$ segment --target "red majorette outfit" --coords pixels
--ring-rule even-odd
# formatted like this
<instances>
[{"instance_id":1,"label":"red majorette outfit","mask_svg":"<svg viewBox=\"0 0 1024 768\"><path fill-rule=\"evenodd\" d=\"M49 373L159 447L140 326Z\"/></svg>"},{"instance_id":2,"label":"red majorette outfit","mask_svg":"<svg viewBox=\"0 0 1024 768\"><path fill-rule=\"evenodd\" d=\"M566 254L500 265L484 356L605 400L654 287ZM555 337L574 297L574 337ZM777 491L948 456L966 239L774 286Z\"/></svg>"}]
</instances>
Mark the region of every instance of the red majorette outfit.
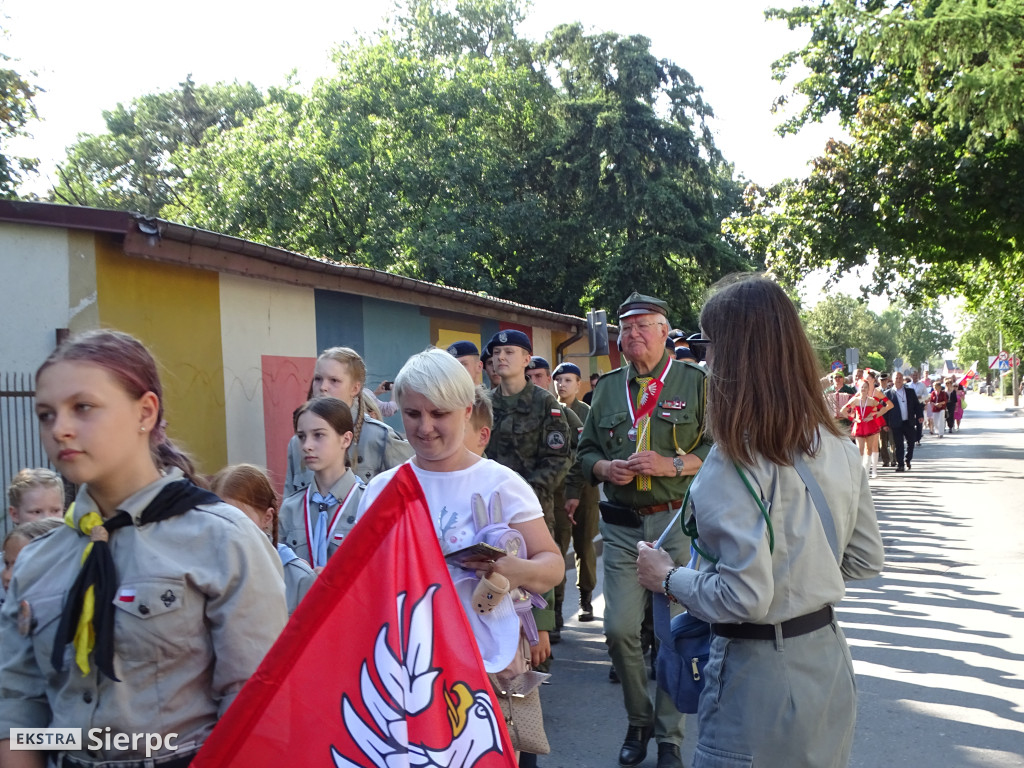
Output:
<instances>
[{"instance_id":1,"label":"red majorette outfit","mask_svg":"<svg viewBox=\"0 0 1024 768\"><path fill-rule=\"evenodd\" d=\"M884 423L884 418L878 414L886 406L887 400L884 396L872 394L867 396L867 404L862 406L860 396L851 399L848 410L852 419L852 427L851 434L855 437L865 437L879 433Z\"/></svg>"}]
</instances>

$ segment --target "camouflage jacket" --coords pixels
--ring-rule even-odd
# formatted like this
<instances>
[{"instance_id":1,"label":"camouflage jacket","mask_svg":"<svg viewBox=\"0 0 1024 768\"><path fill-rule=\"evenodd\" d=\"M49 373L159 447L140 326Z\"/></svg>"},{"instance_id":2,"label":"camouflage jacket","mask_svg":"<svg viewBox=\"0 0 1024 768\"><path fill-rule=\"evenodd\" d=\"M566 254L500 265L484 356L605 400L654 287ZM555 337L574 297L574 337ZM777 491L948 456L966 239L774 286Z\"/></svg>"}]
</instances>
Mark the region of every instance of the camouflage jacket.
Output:
<instances>
[{"instance_id":1,"label":"camouflage jacket","mask_svg":"<svg viewBox=\"0 0 1024 768\"><path fill-rule=\"evenodd\" d=\"M565 477L572 462L570 429L564 411L553 394L529 382L518 395L502 396L499 386L492 390L494 421L490 442L486 450L486 456L510 468L522 476L532 487L545 509L552 504L555 490Z\"/></svg>"}]
</instances>

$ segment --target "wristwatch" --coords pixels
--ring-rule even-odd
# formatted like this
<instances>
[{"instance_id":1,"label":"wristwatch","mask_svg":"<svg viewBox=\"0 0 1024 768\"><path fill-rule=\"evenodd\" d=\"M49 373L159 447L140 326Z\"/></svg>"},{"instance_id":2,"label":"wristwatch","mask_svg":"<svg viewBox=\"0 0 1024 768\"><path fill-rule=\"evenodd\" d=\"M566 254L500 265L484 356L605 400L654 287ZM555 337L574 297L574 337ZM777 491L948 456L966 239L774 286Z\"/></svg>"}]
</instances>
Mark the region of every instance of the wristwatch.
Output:
<instances>
[{"instance_id":1,"label":"wristwatch","mask_svg":"<svg viewBox=\"0 0 1024 768\"><path fill-rule=\"evenodd\" d=\"M684 459L680 456L676 456L673 460L673 464L676 472L675 476L679 478L682 474L684 467Z\"/></svg>"}]
</instances>

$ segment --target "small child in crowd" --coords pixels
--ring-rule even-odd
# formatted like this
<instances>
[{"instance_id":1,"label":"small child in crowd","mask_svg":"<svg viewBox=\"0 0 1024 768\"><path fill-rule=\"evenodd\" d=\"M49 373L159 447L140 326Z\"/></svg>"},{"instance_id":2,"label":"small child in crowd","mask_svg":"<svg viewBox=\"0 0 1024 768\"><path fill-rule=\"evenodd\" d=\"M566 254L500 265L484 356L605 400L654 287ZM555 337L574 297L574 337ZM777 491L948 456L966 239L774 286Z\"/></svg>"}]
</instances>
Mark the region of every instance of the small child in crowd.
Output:
<instances>
[{"instance_id":1,"label":"small child in crowd","mask_svg":"<svg viewBox=\"0 0 1024 768\"><path fill-rule=\"evenodd\" d=\"M475 397L469 424L465 437L465 446L471 452L482 457L488 444L493 426L493 406L489 391L482 386L476 386Z\"/></svg>"},{"instance_id":2,"label":"small child in crowd","mask_svg":"<svg viewBox=\"0 0 1024 768\"><path fill-rule=\"evenodd\" d=\"M12 576L14 564L21 550L31 541L60 526L62 522L59 517L46 517L20 524L5 537L2 545L3 559L3 569L0 581L4 594L8 589ZM4 602L0 598L0 603Z\"/></svg>"},{"instance_id":3,"label":"small child in crowd","mask_svg":"<svg viewBox=\"0 0 1024 768\"><path fill-rule=\"evenodd\" d=\"M221 469L211 480L211 489L226 502L244 512L270 539L275 546L283 564L287 607L290 616L312 585L315 575L311 567L286 544L278 542L279 517L277 496L264 470L254 465L242 463Z\"/></svg>"},{"instance_id":4,"label":"small child in crowd","mask_svg":"<svg viewBox=\"0 0 1024 768\"><path fill-rule=\"evenodd\" d=\"M7 490L9 504L8 511L12 523L16 525L43 518L62 518L64 514L64 487L59 475L51 470L43 468L27 468L21 470L13 479Z\"/></svg>"}]
</instances>

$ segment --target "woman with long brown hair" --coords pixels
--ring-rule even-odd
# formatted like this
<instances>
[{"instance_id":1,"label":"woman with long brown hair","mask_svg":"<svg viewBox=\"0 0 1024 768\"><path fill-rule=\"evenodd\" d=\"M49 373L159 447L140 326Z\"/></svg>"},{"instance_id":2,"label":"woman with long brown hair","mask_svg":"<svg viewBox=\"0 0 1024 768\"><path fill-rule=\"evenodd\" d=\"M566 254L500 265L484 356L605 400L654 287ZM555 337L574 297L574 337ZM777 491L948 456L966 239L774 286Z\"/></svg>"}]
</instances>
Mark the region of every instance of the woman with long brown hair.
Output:
<instances>
[{"instance_id":1,"label":"woman with long brown hair","mask_svg":"<svg viewBox=\"0 0 1024 768\"><path fill-rule=\"evenodd\" d=\"M698 711L699 731L693 767L728 764L784 768L846 766L851 749L856 709L856 693L850 651L834 616L834 606L844 597L844 580L872 578L882 570L883 550L867 479L854 446L843 435L820 392L820 370L793 303L775 283L761 276L748 276L724 286L707 301L700 318L703 335L708 338L708 422L716 442L693 483L684 510L687 529L703 559L699 570L676 567L667 552L639 543L638 576L644 586L682 604L693 616L713 624L712 646ZM786 370L777 387L765 388L748 370Z\"/></svg>"}]
</instances>

